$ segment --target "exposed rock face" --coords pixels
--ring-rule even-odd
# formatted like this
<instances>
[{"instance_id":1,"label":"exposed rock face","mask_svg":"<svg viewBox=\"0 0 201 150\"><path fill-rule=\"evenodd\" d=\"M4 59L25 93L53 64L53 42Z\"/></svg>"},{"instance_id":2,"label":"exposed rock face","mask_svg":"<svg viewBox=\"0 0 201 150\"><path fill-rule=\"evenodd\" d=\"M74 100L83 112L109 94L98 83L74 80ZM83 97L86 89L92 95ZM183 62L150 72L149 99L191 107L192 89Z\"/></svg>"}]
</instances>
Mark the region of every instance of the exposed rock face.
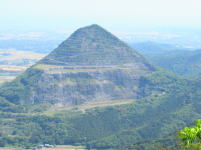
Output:
<instances>
[{"instance_id":1,"label":"exposed rock face","mask_svg":"<svg viewBox=\"0 0 201 150\"><path fill-rule=\"evenodd\" d=\"M55 103L61 103L70 105L73 104L80 104L88 101L101 100L115 100L136 98L140 96L139 82L141 76L149 72L141 71L136 68L105 68L87 69L77 70L79 69L72 70L59 68L55 68L47 69L48 67L47 65L44 72L39 79L34 89L31 93L28 101L33 103L37 103L43 101Z\"/></svg>"},{"instance_id":2,"label":"exposed rock face","mask_svg":"<svg viewBox=\"0 0 201 150\"><path fill-rule=\"evenodd\" d=\"M42 70L40 75L37 75L37 79L34 79L34 84L29 88L28 92L23 98L19 98L20 103L37 103L44 102L61 103L66 105L79 104L89 101L102 100L113 100L128 99L142 97L141 92L142 88L139 88L139 81L141 77L156 70L156 69L139 54L129 47L123 42L113 35L97 25L94 25L79 29L75 32L55 50L31 68L30 69ZM25 76L27 82L31 78L32 74ZM20 83L23 79L18 79Z\"/></svg>"}]
</instances>

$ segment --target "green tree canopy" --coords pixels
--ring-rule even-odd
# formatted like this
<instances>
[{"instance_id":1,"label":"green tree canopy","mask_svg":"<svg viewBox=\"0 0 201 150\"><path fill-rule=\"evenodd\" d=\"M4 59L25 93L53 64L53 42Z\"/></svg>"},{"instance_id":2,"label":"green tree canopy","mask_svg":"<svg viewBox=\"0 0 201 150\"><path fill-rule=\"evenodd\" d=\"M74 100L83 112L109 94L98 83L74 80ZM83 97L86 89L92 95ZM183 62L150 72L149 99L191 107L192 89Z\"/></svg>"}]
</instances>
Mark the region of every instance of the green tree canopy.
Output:
<instances>
[{"instance_id":1,"label":"green tree canopy","mask_svg":"<svg viewBox=\"0 0 201 150\"><path fill-rule=\"evenodd\" d=\"M193 150L201 150L201 120L197 120L196 123L196 125L191 127L187 127L183 128L180 132L179 130L179 137L181 141L181 145L184 149Z\"/></svg>"}]
</instances>

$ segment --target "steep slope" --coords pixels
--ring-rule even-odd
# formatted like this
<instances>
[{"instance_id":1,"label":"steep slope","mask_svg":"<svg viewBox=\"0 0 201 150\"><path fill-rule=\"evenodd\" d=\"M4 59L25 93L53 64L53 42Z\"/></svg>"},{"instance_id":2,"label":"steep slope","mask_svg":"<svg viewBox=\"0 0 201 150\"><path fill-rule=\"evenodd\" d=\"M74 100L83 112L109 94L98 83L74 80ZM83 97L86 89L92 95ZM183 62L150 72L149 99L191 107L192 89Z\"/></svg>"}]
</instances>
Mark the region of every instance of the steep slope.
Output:
<instances>
[{"instance_id":1,"label":"steep slope","mask_svg":"<svg viewBox=\"0 0 201 150\"><path fill-rule=\"evenodd\" d=\"M0 96L4 97L11 102L24 104L27 103L38 103L45 102L65 104L65 105L80 104L90 101L105 100L114 100L138 98L146 96L155 93L161 93L161 90L152 91L148 93L144 91L140 81L144 75L146 75L157 70L154 66L147 61L147 60L116 37L98 25L91 25L77 30L65 41L46 57L30 68L23 74L14 81L0 90Z\"/></svg>"},{"instance_id":2,"label":"steep slope","mask_svg":"<svg viewBox=\"0 0 201 150\"><path fill-rule=\"evenodd\" d=\"M52 52L45 58L40 63L47 64L59 64L71 66L79 65L82 66L86 66L91 65L89 66L98 65L96 66L111 65L137 65L144 68L149 69L150 65L141 55L134 51L123 42L109 32L97 25L92 25L87 27L81 28L76 31L66 40L62 43Z\"/></svg>"}]
</instances>

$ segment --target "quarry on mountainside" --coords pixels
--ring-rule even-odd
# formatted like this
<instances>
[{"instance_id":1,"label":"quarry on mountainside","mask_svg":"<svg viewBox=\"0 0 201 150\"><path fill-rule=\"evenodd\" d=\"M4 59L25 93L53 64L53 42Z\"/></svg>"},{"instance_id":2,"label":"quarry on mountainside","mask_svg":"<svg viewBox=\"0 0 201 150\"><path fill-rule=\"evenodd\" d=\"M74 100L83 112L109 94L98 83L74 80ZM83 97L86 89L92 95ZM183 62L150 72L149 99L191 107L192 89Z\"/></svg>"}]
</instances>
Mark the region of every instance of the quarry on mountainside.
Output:
<instances>
[{"instance_id":1,"label":"quarry on mountainside","mask_svg":"<svg viewBox=\"0 0 201 150\"><path fill-rule=\"evenodd\" d=\"M4 97L14 103L27 104L32 104L44 102L57 103L68 105L77 104L81 104L89 101L110 100L115 100L139 98L143 97L147 95L143 88L142 77L157 70L153 65L149 63L146 59L109 32L97 25L91 25L77 30L66 40L63 42L47 56L41 60L12 82L3 89L0 90L0 96Z\"/></svg>"}]
</instances>

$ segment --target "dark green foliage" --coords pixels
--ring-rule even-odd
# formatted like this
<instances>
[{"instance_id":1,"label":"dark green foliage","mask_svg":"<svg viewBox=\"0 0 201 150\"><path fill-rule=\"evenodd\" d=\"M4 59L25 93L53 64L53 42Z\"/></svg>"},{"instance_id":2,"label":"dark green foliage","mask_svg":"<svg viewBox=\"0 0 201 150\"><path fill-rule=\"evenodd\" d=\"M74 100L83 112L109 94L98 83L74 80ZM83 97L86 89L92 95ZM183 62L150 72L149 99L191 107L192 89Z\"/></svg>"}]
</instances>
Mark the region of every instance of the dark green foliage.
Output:
<instances>
[{"instance_id":1,"label":"dark green foliage","mask_svg":"<svg viewBox=\"0 0 201 150\"><path fill-rule=\"evenodd\" d=\"M175 144L171 138L167 140L162 139L170 135L170 133L174 133L181 128L199 117L200 111L199 109L195 109L194 105L201 105L199 101L201 88L199 81L183 80L173 76L165 72L156 72L143 77L140 82L141 86L144 90L144 94L150 96L137 100L134 104L102 108L92 109L85 112L84 114L80 113L68 112L61 114L55 115L51 117L39 114L31 115L38 110L44 112L40 108L48 109L50 104L33 105L13 106L13 109L17 108L25 111L12 111L7 108L6 111L2 109L2 122L1 126L11 128L8 132L2 132L2 137L6 137L11 135L20 136L25 136L26 141L29 145L42 143L59 144L87 145L90 147L101 148L108 148L121 149L133 145L138 149L143 149L147 147L152 147L154 148L156 143L163 144L168 140L171 145ZM18 143L20 145L24 145L23 141ZM9 123L6 119L12 120ZM151 95L146 93L152 93Z\"/></svg>"},{"instance_id":2,"label":"dark green foliage","mask_svg":"<svg viewBox=\"0 0 201 150\"><path fill-rule=\"evenodd\" d=\"M194 120L200 118L200 109L195 109L194 105L200 105L199 99L201 98L201 87L198 81L184 80L176 79L170 76L161 77L156 73L151 76L147 76L143 80L156 87L159 85L161 79L164 79L168 80L163 83L168 83L173 80L166 90L162 85L162 89L166 92L164 95L152 96L136 101L134 104L92 109L85 112L85 114L72 112L55 115L51 117L43 115L38 115L32 116L31 114L27 115L19 114L13 115L13 113L1 115L4 119L7 118L16 120L11 124L6 123L13 128L12 134L19 136L26 136L26 142L30 144L48 143L53 144L59 144L88 145L86 146L102 149L107 149L111 148L116 149L128 149L133 147L136 149L156 149L157 145L162 145L165 147L172 146L172 147L176 146L175 139L176 131L189 124ZM7 137L9 134L2 133L2 137ZM17 144L24 145L23 141ZM174 88L174 91L169 89Z\"/></svg>"},{"instance_id":3,"label":"dark green foliage","mask_svg":"<svg viewBox=\"0 0 201 150\"><path fill-rule=\"evenodd\" d=\"M179 75L190 76L192 76L199 75L201 72L200 73L201 67L201 50L198 50L194 51L178 51L168 52L165 54L160 55L160 53L158 56L150 57L150 61L151 60L157 65L161 67Z\"/></svg>"},{"instance_id":4,"label":"dark green foliage","mask_svg":"<svg viewBox=\"0 0 201 150\"><path fill-rule=\"evenodd\" d=\"M182 83L181 79L176 76L175 75L163 70L162 71L159 67L159 71L156 71L145 76L141 77L139 84L142 92L140 95L143 96L147 96L152 94L153 96L157 97L161 95L162 93L162 95L166 94L170 92L170 90L174 90L174 89L181 80Z\"/></svg>"},{"instance_id":5,"label":"dark green foliage","mask_svg":"<svg viewBox=\"0 0 201 150\"><path fill-rule=\"evenodd\" d=\"M30 143L28 143L28 138L25 136L6 136L1 138L0 139L0 146L3 147L7 146L18 147L22 145L25 147L29 147Z\"/></svg>"},{"instance_id":6,"label":"dark green foliage","mask_svg":"<svg viewBox=\"0 0 201 150\"><path fill-rule=\"evenodd\" d=\"M131 44L133 48L134 47L135 48L142 54L158 66L159 66L167 70L177 74L179 75L188 76L193 76L200 75L201 73L201 50L190 50L183 48L178 48L178 47L166 44L163 44L151 42L144 42L146 43L141 43Z\"/></svg>"},{"instance_id":7,"label":"dark green foliage","mask_svg":"<svg viewBox=\"0 0 201 150\"><path fill-rule=\"evenodd\" d=\"M162 71L158 71L143 77L141 79L139 83L145 96L143 99L139 99L133 104L126 105L92 109L87 111L83 114L78 112L68 112L50 117L42 114L44 110L49 108L52 104L24 105L9 105L1 109L1 126L10 129L7 131L1 133L2 139L7 139L6 142L0 142L5 145L18 145L29 146L33 144L47 143L54 144L60 144L87 145L87 146L101 149L105 148L122 149L132 147L141 150L141 149L156 148L157 144L161 144L165 146L172 146L177 144L173 141L176 131L189 124L194 120L199 118L201 113L200 109L201 104L199 100L201 97L201 87L200 83L201 79L189 80L180 79L168 73ZM21 137L25 137L23 140L19 141L17 139ZM2 105L7 102L4 98L2 101ZM8 137L12 135L12 141ZM26 80L22 82L25 86ZM34 116L32 112L38 112L34 114ZM150 95L147 98L146 95Z\"/></svg>"},{"instance_id":8,"label":"dark green foliage","mask_svg":"<svg viewBox=\"0 0 201 150\"><path fill-rule=\"evenodd\" d=\"M181 143L180 147L181 146L183 148L191 150L200 150L201 148L201 120L197 120L196 123L196 125L191 127L186 127L179 131L179 136Z\"/></svg>"},{"instance_id":9,"label":"dark green foliage","mask_svg":"<svg viewBox=\"0 0 201 150\"><path fill-rule=\"evenodd\" d=\"M38 79L42 72L42 71L37 69L31 68L27 70L26 71L26 72L21 75L22 76L17 77L17 79L9 83L8 83L2 87L0 87L0 96L4 98L12 103L16 104L20 104L26 103L26 95L27 97L30 91L32 87L33 89L35 85L36 84Z\"/></svg>"}]
</instances>

